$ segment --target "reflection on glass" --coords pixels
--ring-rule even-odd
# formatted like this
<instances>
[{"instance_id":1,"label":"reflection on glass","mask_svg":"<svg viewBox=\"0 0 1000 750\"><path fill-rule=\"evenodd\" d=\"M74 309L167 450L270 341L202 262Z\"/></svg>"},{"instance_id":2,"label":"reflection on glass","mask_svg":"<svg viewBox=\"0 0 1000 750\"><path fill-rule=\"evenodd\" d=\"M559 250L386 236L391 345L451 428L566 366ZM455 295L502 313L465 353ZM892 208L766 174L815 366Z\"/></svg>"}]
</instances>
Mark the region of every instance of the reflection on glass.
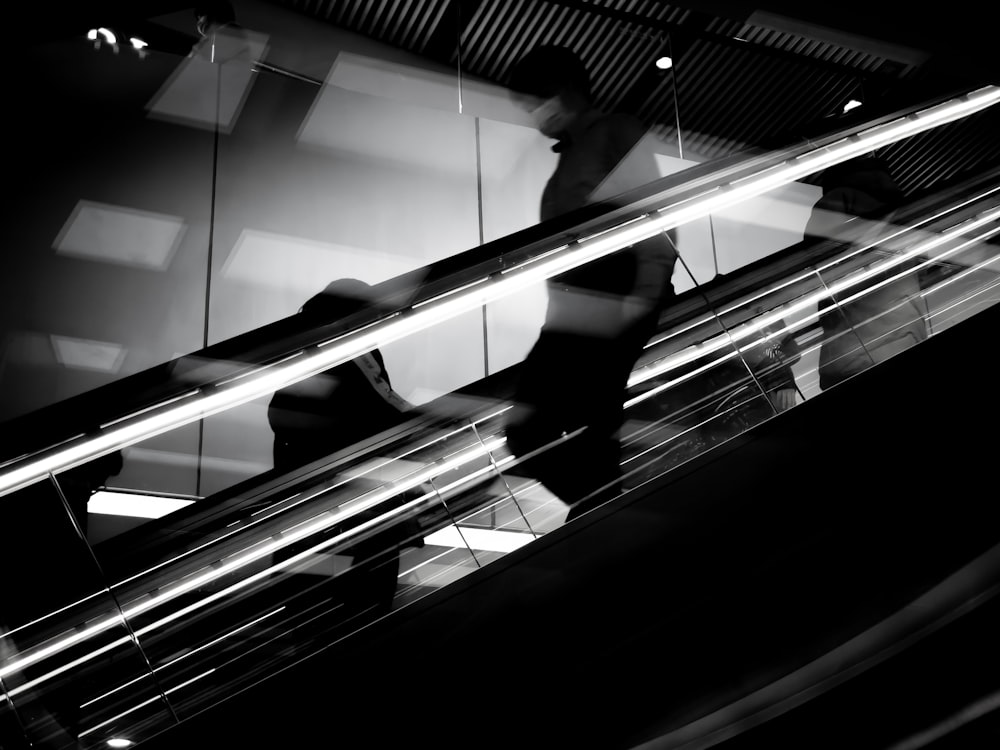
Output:
<instances>
[{"instance_id":1,"label":"reflection on glass","mask_svg":"<svg viewBox=\"0 0 1000 750\"><path fill-rule=\"evenodd\" d=\"M202 346L213 151L212 132L155 118L146 106L184 63L196 38L192 13L181 12L186 28L168 32L157 23L150 24L176 43L134 48L124 27L107 30L118 36L112 46L101 33L88 41L85 28L78 36L43 35L18 52L21 71L11 96L29 115L12 123L19 147L7 160L8 179L20 189L4 199L10 228L17 238L17 272L6 275L2 295L9 305L0 322L2 349L0 419L10 419L170 360L178 352L194 351ZM215 87L204 104L214 110ZM59 304L38 304L38 300L57 300Z\"/></svg>"},{"instance_id":2,"label":"reflection on glass","mask_svg":"<svg viewBox=\"0 0 1000 750\"><path fill-rule=\"evenodd\" d=\"M944 225L911 233L883 217L900 193L864 159L801 178L492 303L464 313L271 394L59 474L56 480L107 579L99 577L61 499L46 504L62 529L28 550L8 547L6 575L33 609L5 614L8 704L24 709L27 732L44 740L65 728L95 746L111 737L137 739L174 715L182 717L518 549L573 519L594 492L601 501L663 473L837 382L826 378L840 366L848 375L915 342L998 298L990 236L906 254L942 234ZM614 207L626 191L747 144L739 133L709 132L677 145L670 137L655 138L639 120L612 112L627 101L626 65L592 77L580 61L516 69L513 96L502 85L467 78L460 87L454 70L326 26L312 29L321 44L290 44L254 16L255 32L224 19L200 20L190 56L152 52L143 60L141 104L109 117L116 144L101 135L103 121L79 134L58 196L26 221L30 243L51 251L52 288L68 312L93 330L77 330L56 310L27 312L15 336L20 360L0 372L24 391L33 371L55 363L60 375L49 394L72 393L319 306L327 323L366 305L338 307L331 281L354 278L360 289L598 201ZM653 133L696 132L695 105L674 112L673 67L644 104ZM739 284L734 272L813 238L828 243L792 271L775 272L760 289ZM40 573L53 562L31 557L59 541L84 579L66 591L47 589ZM652 66L665 40L644 38L629 49ZM126 298L113 317L79 315L97 301ZM39 292L39 281L9 291L14 305ZM965 219L997 208L987 198L966 209ZM144 330L123 335L115 322L128 319ZM718 93L681 91L689 103ZM541 455L563 480L531 463ZM86 58L102 75L110 59ZM144 154L143 170L134 169L134 152Z\"/></svg>"},{"instance_id":3,"label":"reflection on glass","mask_svg":"<svg viewBox=\"0 0 1000 750\"><path fill-rule=\"evenodd\" d=\"M159 686L149 673L144 654L139 651L82 537L87 527L86 501L91 491L120 465L117 455L61 474L58 484L46 480L4 498L4 522L0 526L0 541L5 563L4 599L0 624L0 677L8 700L30 741L42 747L71 748L96 745L125 727L132 736L146 736L173 721L163 702ZM80 626L66 631L67 622ZM124 683L130 686L128 691L119 690Z\"/></svg>"}]
</instances>

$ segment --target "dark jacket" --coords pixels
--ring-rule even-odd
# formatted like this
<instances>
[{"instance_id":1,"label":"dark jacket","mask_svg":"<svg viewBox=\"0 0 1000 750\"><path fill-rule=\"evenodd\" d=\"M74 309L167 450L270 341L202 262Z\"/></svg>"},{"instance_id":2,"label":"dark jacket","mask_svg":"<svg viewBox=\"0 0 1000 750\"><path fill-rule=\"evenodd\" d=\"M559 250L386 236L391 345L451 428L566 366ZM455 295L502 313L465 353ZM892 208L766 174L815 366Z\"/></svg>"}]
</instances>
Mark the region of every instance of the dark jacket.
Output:
<instances>
[{"instance_id":1,"label":"dark jacket","mask_svg":"<svg viewBox=\"0 0 1000 750\"><path fill-rule=\"evenodd\" d=\"M594 202L615 203L616 196L657 180L660 176L645 127L636 118L621 114L606 114L593 110L582 115L572 129L554 147L560 158L543 191L539 217L544 221ZM627 327L629 320L620 320L622 299L631 298L642 307L658 308L674 294L671 279L677 255L665 237L658 235L551 279L548 284L549 302L548 324L562 329L569 328L581 333L616 335L615 326Z\"/></svg>"},{"instance_id":2,"label":"dark jacket","mask_svg":"<svg viewBox=\"0 0 1000 750\"><path fill-rule=\"evenodd\" d=\"M276 392L269 403L268 420L274 435L274 461L276 469L288 469L300 466L348 447L401 423L407 418L409 405L394 392L381 354L378 349ZM363 297L345 293L347 289L363 295L364 286L357 289L343 281L334 283L306 303L299 314L310 317L318 323L335 321L362 309L365 304Z\"/></svg>"}]
</instances>

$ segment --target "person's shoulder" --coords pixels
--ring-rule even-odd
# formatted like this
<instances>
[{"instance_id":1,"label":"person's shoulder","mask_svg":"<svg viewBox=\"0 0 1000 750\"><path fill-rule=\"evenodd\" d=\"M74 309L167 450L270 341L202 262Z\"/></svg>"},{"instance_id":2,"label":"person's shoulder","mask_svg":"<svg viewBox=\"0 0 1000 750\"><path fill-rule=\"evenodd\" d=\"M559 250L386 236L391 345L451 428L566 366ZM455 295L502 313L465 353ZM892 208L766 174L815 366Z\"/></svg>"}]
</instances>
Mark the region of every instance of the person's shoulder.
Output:
<instances>
[{"instance_id":1,"label":"person's shoulder","mask_svg":"<svg viewBox=\"0 0 1000 750\"><path fill-rule=\"evenodd\" d=\"M611 113L604 113L598 116L595 120L592 127L598 129L611 133L627 135L630 134L645 134L646 128L640 119L633 115L627 113L617 112Z\"/></svg>"},{"instance_id":2,"label":"person's shoulder","mask_svg":"<svg viewBox=\"0 0 1000 750\"><path fill-rule=\"evenodd\" d=\"M642 122L636 117L621 113L611 113L598 115L588 128L587 139L594 143L603 143L617 152L629 150L645 136L646 129Z\"/></svg>"}]
</instances>

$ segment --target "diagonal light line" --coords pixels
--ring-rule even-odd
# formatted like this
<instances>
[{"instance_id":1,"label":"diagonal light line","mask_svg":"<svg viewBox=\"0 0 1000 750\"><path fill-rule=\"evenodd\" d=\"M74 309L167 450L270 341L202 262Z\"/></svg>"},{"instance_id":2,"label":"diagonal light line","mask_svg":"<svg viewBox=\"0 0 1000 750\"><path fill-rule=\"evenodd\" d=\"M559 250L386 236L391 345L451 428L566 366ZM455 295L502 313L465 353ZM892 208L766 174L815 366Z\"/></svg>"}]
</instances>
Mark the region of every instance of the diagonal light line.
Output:
<instances>
[{"instance_id":1,"label":"diagonal light line","mask_svg":"<svg viewBox=\"0 0 1000 750\"><path fill-rule=\"evenodd\" d=\"M81 437L64 444L9 463L7 470L0 473L0 496L27 486L52 473L57 473L107 453L261 397L350 360L377 347L383 346L580 266L659 233L710 214L869 151L995 105L1000 101L1000 87L989 86L916 113L882 124L789 159L780 164L685 200L560 248L543 260L526 263L495 276L485 277L432 302L393 315L366 328L339 336L309 355L304 353L213 388L199 390L194 397L182 398L137 417L129 417L94 436Z\"/></svg>"}]
</instances>

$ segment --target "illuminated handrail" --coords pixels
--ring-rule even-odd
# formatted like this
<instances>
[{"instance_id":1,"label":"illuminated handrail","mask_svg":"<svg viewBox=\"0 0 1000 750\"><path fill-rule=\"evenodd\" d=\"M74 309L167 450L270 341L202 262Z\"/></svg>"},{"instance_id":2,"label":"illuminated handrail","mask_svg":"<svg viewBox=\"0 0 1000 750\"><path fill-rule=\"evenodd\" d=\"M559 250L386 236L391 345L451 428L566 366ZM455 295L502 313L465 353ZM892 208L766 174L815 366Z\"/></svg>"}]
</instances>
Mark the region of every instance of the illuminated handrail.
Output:
<instances>
[{"instance_id":1,"label":"illuminated handrail","mask_svg":"<svg viewBox=\"0 0 1000 750\"><path fill-rule=\"evenodd\" d=\"M301 351L278 363L254 369L207 388L199 388L186 395L102 426L94 435L82 436L9 462L0 470L0 496L30 485L52 473L58 473L127 446L256 399L351 360L360 355L605 256L637 242L757 196L833 165L1000 103L1000 86L986 86L967 94L818 146L809 144L774 157L751 174L734 177L731 167L723 170L725 177L713 182L710 174L698 187L640 215L553 248L542 255L496 271L392 313L366 327L337 335L309 352Z\"/></svg>"},{"instance_id":2,"label":"illuminated handrail","mask_svg":"<svg viewBox=\"0 0 1000 750\"><path fill-rule=\"evenodd\" d=\"M315 555L350 543L364 533L389 526L401 517L433 506L436 492L426 492L395 507L389 502L459 467L473 463L501 447L505 438L499 434L457 451L453 456L420 469L400 479L382 484L330 509L322 509L276 536L271 530L246 534L240 549L199 561L196 568L165 582L159 580L154 587L140 579L156 569L180 562L180 557L150 568L114 587L123 600L121 611L96 618L21 653L17 658L0 667L0 679L43 662L139 616L161 610L158 617L135 631L135 636L149 634ZM819 297L844 291L873 278L881 279L860 294L896 280L885 275L933 251L940 251L925 264L949 257L1000 233L1000 206L994 205L935 234L920 233L917 240L900 251L845 276L820 292L811 292L726 333L713 336L704 343L672 354L633 375L631 386L670 372L704 357L724 351L725 360L748 348L743 342L774 324L781 317L814 305ZM10 691L14 698L92 660L126 641L119 639L96 648L42 674ZM175 610L163 612L165 606L240 571L246 575ZM308 547L259 571L254 567L273 554L308 540ZM379 509L380 515L324 538L322 533L336 529L364 512ZM673 379L627 402L626 407L657 394L677 383ZM337 488L321 487L299 501L305 503ZM461 482L477 482L487 469L465 476ZM500 462L512 466L516 461L509 456ZM346 482L353 477L345 475L340 481ZM795 325L804 325L809 316Z\"/></svg>"}]
</instances>

